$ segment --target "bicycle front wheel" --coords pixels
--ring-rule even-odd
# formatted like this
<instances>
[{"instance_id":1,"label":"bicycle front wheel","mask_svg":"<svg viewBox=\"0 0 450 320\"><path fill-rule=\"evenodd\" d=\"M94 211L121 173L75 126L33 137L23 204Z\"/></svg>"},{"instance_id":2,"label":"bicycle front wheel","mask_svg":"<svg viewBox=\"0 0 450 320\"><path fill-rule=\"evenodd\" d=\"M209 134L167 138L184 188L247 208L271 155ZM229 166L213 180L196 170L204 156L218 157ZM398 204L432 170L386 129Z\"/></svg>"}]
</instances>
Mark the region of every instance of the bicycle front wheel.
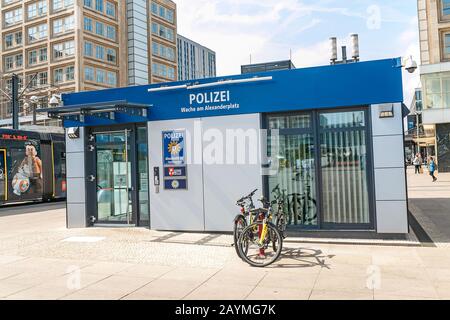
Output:
<instances>
[{"instance_id":1,"label":"bicycle front wheel","mask_svg":"<svg viewBox=\"0 0 450 320\"><path fill-rule=\"evenodd\" d=\"M260 239L263 228L264 227L263 222L256 222L245 228L239 238L238 243L239 256L246 262L252 266L257 267L266 267L277 261L281 254L283 239L278 229L271 223L267 224L268 231L264 239Z\"/></svg>"}]
</instances>

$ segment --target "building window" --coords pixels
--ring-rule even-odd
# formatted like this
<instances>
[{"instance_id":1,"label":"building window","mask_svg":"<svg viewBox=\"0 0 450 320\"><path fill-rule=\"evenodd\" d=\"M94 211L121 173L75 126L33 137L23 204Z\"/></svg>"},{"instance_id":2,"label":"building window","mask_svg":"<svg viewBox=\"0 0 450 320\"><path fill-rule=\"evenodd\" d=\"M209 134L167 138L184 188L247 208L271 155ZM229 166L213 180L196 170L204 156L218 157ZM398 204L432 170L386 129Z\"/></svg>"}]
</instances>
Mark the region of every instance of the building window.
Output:
<instances>
[{"instance_id":1,"label":"building window","mask_svg":"<svg viewBox=\"0 0 450 320\"><path fill-rule=\"evenodd\" d=\"M47 38L47 24L42 24L38 26L30 27L28 30L28 36L29 42L32 42L44 39L45 38Z\"/></svg>"},{"instance_id":2,"label":"building window","mask_svg":"<svg viewBox=\"0 0 450 320\"><path fill-rule=\"evenodd\" d=\"M113 86L117 86L117 74L114 72L108 72L107 75L107 84Z\"/></svg>"},{"instance_id":3,"label":"building window","mask_svg":"<svg viewBox=\"0 0 450 320\"><path fill-rule=\"evenodd\" d=\"M53 5L52 7L54 11L63 9L63 0L53 0Z\"/></svg>"},{"instance_id":4,"label":"building window","mask_svg":"<svg viewBox=\"0 0 450 320\"><path fill-rule=\"evenodd\" d=\"M450 77L444 73L439 73L435 74L427 74L422 76L422 83L425 83L423 95L424 93L424 105L425 109L437 109L450 108Z\"/></svg>"},{"instance_id":5,"label":"building window","mask_svg":"<svg viewBox=\"0 0 450 320\"><path fill-rule=\"evenodd\" d=\"M5 61L4 66L5 70L10 70L14 68L14 57L12 56L7 56L9 57L5 57Z\"/></svg>"},{"instance_id":6,"label":"building window","mask_svg":"<svg viewBox=\"0 0 450 320\"><path fill-rule=\"evenodd\" d=\"M152 25L152 33L160 37L170 41L173 42L175 41L174 32L174 30L166 27L157 23L153 22Z\"/></svg>"},{"instance_id":7,"label":"building window","mask_svg":"<svg viewBox=\"0 0 450 320\"><path fill-rule=\"evenodd\" d=\"M58 34L63 33L74 30L74 25L75 19L74 21L74 16L70 16L64 18L53 21L53 32L55 35Z\"/></svg>"},{"instance_id":8,"label":"building window","mask_svg":"<svg viewBox=\"0 0 450 320\"><path fill-rule=\"evenodd\" d=\"M175 22L174 21L174 10L167 8L152 1L151 8L151 13L171 23Z\"/></svg>"},{"instance_id":9,"label":"building window","mask_svg":"<svg viewBox=\"0 0 450 320\"><path fill-rule=\"evenodd\" d=\"M172 61L175 61L175 49L170 47L168 47L162 44L156 43L158 42L153 41L152 44L152 54Z\"/></svg>"},{"instance_id":10,"label":"building window","mask_svg":"<svg viewBox=\"0 0 450 320\"><path fill-rule=\"evenodd\" d=\"M39 58L40 62L44 62L47 61L47 56L48 58L47 52L47 48L43 48L39 50Z\"/></svg>"},{"instance_id":11,"label":"building window","mask_svg":"<svg viewBox=\"0 0 450 320\"><path fill-rule=\"evenodd\" d=\"M116 41L116 28L113 26L107 26L107 38L111 40Z\"/></svg>"},{"instance_id":12,"label":"building window","mask_svg":"<svg viewBox=\"0 0 450 320\"><path fill-rule=\"evenodd\" d=\"M100 22L96 22L96 34L102 36L104 36L104 27L103 23Z\"/></svg>"},{"instance_id":13,"label":"building window","mask_svg":"<svg viewBox=\"0 0 450 320\"><path fill-rule=\"evenodd\" d=\"M22 22L22 8L18 8L4 13L4 26L7 27Z\"/></svg>"},{"instance_id":14,"label":"building window","mask_svg":"<svg viewBox=\"0 0 450 320\"><path fill-rule=\"evenodd\" d=\"M38 75L39 81L39 85L44 85L48 84L48 73L46 72L40 72Z\"/></svg>"},{"instance_id":15,"label":"building window","mask_svg":"<svg viewBox=\"0 0 450 320\"><path fill-rule=\"evenodd\" d=\"M106 14L111 17L115 18L116 16L116 9L115 4L108 1L106 3Z\"/></svg>"},{"instance_id":16,"label":"building window","mask_svg":"<svg viewBox=\"0 0 450 320\"><path fill-rule=\"evenodd\" d=\"M74 41L67 41L67 42L55 44L53 47L53 56L56 60L73 56L75 53L75 45Z\"/></svg>"},{"instance_id":17,"label":"building window","mask_svg":"<svg viewBox=\"0 0 450 320\"><path fill-rule=\"evenodd\" d=\"M64 72L65 71L61 68L59 69L54 70L54 82L57 83L61 83L65 80L63 78Z\"/></svg>"},{"instance_id":18,"label":"building window","mask_svg":"<svg viewBox=\"0 0 450 320\"><path fill-rule=\"evenodd\" d=\"M84 6L90 8L92 8L92 1L94 0L84 0Z\"/></svg>"},{"instance_id":19,"label":"building window","mask_svg":"<svg viewBox=\"0 0 450 320\"><path fill-rule=\"evenodd\" d=\"M85 44L84 48L84 52L85 56L87 56L92 57L93 55L93 44L89 42L86 41Z\"/></svg>"},{"instance_id":20,"label":"building window","mask_svg":"<svg viewBox=\"0 0 450 320\"><path fill-rule=\"evenodd\" d=\"M45 15L46 15L47 11L47 1L39 1L28 5L27 10L28 19L31 19Z\"/></svg>"},{"instance_id":21,"label":"building window","mask_svg":"<svg viewBox=\"0 0 450 320\"><path fill-rule=\"evenodd\" d=\"M92 19L85 17L84 18L84 30L92 32L93 30L93 26Z\"/></svg>"},{"instance_id":22,"label":"building window","mask_svg":"<svg viewBox=\"0 0 450 320\"><path fill-rule=\"evenodd\" d=\"M96 58L102 60L104 60L104 47L99 45L96 45Z\"/></svg>"},{"instance_id":23,"label":"building window","mask_svg":"<svg viewBox=\"0 0 450 320\"><path fill-rule=\"evenodd\" d=\"M450 14L450 0L442 0L442 14L445 16L449 16Z\"/></svg>"},{"instance_id":24,"label":"building window","mask_svg":"<svg viewBox=\"0 0 450 320\"><path fill-rule=\"evenodd\" d=\"M6 35L5 38L5 48L11 48L16 47L22 45L22 33L20 30L19 32L11 33Z\"/></svg>"},{"instance_id":25,"label":"building window","mask_svg":"<svg viewBox=\"0 0 450 320\"><path fill-rule=\"evenodd\" d=\"M28 64L31 65L33 65L37 63L38 62L38 58L37 51L35 50L31 51L30 50L29 55Z\"/></svg>"},{"instance_id":26,"label":"building window","mask_svg":"<svg viewBox=\"0 0 450 320\"><path fill-rule=\"evenodd\" d=\"M175 70L173 67L158 63L154 62L153 64L152 62L152 75L154 75L160 77L166 78L171 80L175 80Z\"/></svg>"},{"instance_id":27,"label":"building window","mask_svg":"<svg viewBox=\"0 0 450 320\"><path fill-rule=\"evenodd\" d=\"M95 10L100 11L98 12L103 12L103 0L95 0Z\"/></svg>"},{"instance_id":28,"label":"building window","mask_svg":"<svg viewBox=\"0 0 450 320\"><path fill-rule=\"evenodd\" d=\"M85 80L88 81L94 81L94 69L91 67L85 67L84 70Z\"/></svg>"},{"instance_id":29,"label":"building window","mask_svg":"<svg viewBox=\"0 0 450 320\"><path fill-rule=\"evenodd\" d=\"M68 66L70 67L66 67L65 72L66 81L73 81L74 79L74 67L72 66Z\"/></svg>"},{"instance_id":30,"label":"building window","mask_svg":"<svg viewBox=\"0 0 450 320\"><path fill-rule=\"evenodd\" d=\"M102 70L98 69L96 71L96 79L97 83L105 83L106 77L106 72Z\"/></svg>"},{"instance_id":31,"label":"building window","mask_svg":"<svg viewBox=\"0 0 450 320\"><path fill-rule=\"evenodd\" d=\"M107 61L115 64L116 62L116 50L114 49L107 49Z\"/></svg>"}]
</instances>

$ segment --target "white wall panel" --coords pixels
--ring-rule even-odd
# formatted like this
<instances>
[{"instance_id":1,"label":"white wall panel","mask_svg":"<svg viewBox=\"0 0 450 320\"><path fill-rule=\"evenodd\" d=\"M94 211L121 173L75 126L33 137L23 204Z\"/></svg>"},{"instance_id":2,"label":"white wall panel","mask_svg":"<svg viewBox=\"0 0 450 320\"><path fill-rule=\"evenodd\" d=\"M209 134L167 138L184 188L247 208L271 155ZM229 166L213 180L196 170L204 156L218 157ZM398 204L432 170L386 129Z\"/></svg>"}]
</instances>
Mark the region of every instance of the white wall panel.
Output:
<instances>
[{"instance_id":1,"label":"white wall panel","mask_svg":"<svg viewBox=\"0 0 450 320\"><path fill-rule=\"evenodd\" d=\"M187 169L188 179L188 190L164 190L163 184L162 137L162 131L169 130L186 130L194 136L194 125L197 121L197 126L200 124L199 119L186 119L182 120L149 122L149 138L150 184L151 228L158 230L205 231L203 204L203 175L201 157L199 163L195 163L189 164ZM201 148L201 133L195 136L196 141L186 141L185 150L187 158L193 156L193 150L196 146ZM161 179L160 193L156 193L156 189L153 183L153 167L160 167Z\"/></svg>"},{"instance_id":2,"label":"white wall panel","mask_svg":"<svg viewBox=\"0 0 450 320\"><path fill-rule=\"evenodd\" d=\"M377 201L377 233L408 233L407 205L406 201Z\"/></svg>"},{"instance_id":3,"label":"white wall panel","mask_svg":"<svg viewBox=\"0 0 450 320\"><path fill-rule=\"evenodd\" d=\"M399 200L406 201L406 189L405 170L402 168L388 168L384 169L375 169L375 177L376 199L379 200Z\"/></svg>"},{"instance_id":4,"label":"white wall panel","mask_svg":"<svg viewBox=\"0 0 450 320\"><path fill-rule=\"evenodd\" d=\"M262 193L262 182L260 158L259 138L260 114L245 115L204 118L202 121L203 125L203 131L206 138L209 131L213 137L219 133L223 136L224 144L223 153L224 157L223 162L208 164L206 159L209 155L205 154L203 169L204 184L205 221L206 230L211 231L233 231L233 219L239 212L239 208L235 205L237 200L255 189L259 189L255 201ZM237 130L242 130L243 133L248 133L247 143L239 146L237 142L231 143L235 139L226 139L228 130L229 138ZM227 164L226 158L227 152L229 156L233 152L230 148L226 148L227 142L229 146L234 145L235 155L235 160L231 163L231 156ZM246 160L244 164L238 164L237 154L240 156L245 155ZM255 155L256 162L250 163L251 156ZM204 141L204 151L207 151L207 143ZM250 137L254 134L256 137L256 141Z\"/></svg>"},{"instance_id":5,"label":"white wall panel","mask_svg":"<svg viewBox=\"0 0 450 320\"><path fill-rule=\"evenodd\" d=\"M374 164L374 168L404 168L405 163L404 158L404 148L403 135L394 135L390 136L377 136L373 137Z\"/></svg>"}]
</instances>

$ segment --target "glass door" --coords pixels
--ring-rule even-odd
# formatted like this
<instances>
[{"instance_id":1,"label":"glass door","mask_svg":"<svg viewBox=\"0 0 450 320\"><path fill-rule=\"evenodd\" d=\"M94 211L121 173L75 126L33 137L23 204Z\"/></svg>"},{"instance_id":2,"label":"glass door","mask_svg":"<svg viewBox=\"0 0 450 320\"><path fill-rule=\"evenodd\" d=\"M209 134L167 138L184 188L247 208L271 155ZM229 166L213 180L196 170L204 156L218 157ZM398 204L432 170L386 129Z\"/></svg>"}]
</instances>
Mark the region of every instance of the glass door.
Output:
<instances>
[{"instance_id":1,"label":"glass door","mask_svg":"<svg viewBox=\"0 0 450 320\"><path fill-rule=\"evenodd\" d=\"M273 158L276 157L279 165L277 173L268 177L268 183L270 195L270 199L273 200L280 197L284 199L285 205L284 211L287 216L289 225L305 228L317 228L319 224L318 217L316 177L315 142L310 114L304 114L300 115L277 115L269 117L269 128L272 135L274 130L278 130L278 139L269 139L269 157Z\"/></svg>"},{"instance_id":2,"label":"glass door","mask_svg":"<svg viewBox=\"0 0 450 320\"><path fill-rule=\"evenodd\" d=\"M6 151L5 149L0 149L0 201L6 201L8 200L7 183L7 178L8 173L7 172Z\"/></svg>"},{"instance_id":3,"label":"glass door","mask_svg":"<svg viewBox=\"0 0 450 320\"><path fill-rule=\"evenodd\" d=\"M95 134L96 147L97 199L97 223L114 223L131 224L135 223L133 216L132 199L132 185L131 172L130 149L130 130L126 130L117 132L99 133Z\"/></svg>"}]
</instances>

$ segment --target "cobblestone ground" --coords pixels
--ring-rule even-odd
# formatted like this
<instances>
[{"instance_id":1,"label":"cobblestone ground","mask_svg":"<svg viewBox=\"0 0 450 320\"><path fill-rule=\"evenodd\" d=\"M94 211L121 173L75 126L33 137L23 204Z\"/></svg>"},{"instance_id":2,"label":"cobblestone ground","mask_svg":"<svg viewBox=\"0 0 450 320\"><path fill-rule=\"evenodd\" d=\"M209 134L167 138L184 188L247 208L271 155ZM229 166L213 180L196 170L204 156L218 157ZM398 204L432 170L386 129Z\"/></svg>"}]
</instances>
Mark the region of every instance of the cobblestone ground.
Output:
<instances>
[{"instance_id":1,"label":"cobblestone ground","mask_svg":"<svg viewBox=\"0 0 450 320\"><path fill-rule=\"evenodd\" d=\"M447 246L423 247L411 237L411 241L361 241L357 244L342 240L334 240L332 244L325 239L316 240L291 238L286 242L282 258L270 268L256 269L245 264L236 256L230 235L164 232L151 231L144 229L102 229L98 228L66 230L65 225L65 209L63 204L51 204L13 208L0 208L0 299L261 299L265 300L288 299L450 299L450 250ZM434 216L429 217L418 211L413 213L419 221L436 220ZM426 231L442 232L436 229L438 223L424 225ZM417 180L411 184L412 195L423 183ZM428 196L417 190L418 199ZM439 236L430 232L430 236L440 240Z\"/></svg>"}]
</instances>

